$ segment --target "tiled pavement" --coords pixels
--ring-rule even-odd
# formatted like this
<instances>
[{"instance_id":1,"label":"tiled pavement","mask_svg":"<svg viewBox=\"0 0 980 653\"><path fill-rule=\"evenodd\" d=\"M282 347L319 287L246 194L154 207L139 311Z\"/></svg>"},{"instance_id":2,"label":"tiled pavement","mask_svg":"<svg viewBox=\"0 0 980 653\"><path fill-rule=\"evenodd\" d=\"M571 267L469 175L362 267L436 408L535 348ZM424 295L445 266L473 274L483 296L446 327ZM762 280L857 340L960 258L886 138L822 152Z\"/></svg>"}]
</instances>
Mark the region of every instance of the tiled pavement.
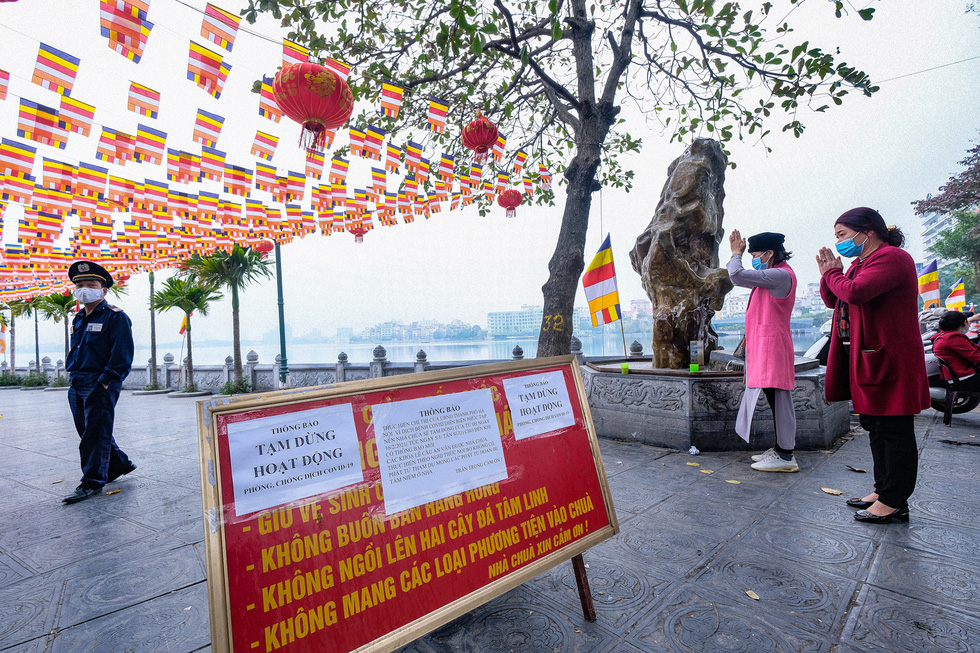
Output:
<instances>
[{"instance_id":1,"label":"tiled pavement","mask_svg":"<svg viewBox=\"0 0 980 653\"><path fill-rule=\"evenodd\" d=\"M833 452L801 452L799 474L764 474L749 470L747 453L714 453L697 456L641 445L602 440L601 445L622 533L585 553L598 619L591 624L582 618L571 564L564 564L405 647L403 652L485 652L822 651L980 651L980 412L954 417L953 428L944 427L938 414L930 410L918 418L915 426L923 449L910 524L871 526L854 522L842 499L870 491L870 474L853 473L846 465L871 470L867 437L862 432ZM107 487L123 490L67 507L59 501L78 484L77 442L63 392L1 390L0 405L0 650L25 652L210 651L194 404L161 396L122 396L117 409L117 437L139 466L137 473ZM841 490L839 498L822 492L822 486Z\"/></svg>"}]
</instances>

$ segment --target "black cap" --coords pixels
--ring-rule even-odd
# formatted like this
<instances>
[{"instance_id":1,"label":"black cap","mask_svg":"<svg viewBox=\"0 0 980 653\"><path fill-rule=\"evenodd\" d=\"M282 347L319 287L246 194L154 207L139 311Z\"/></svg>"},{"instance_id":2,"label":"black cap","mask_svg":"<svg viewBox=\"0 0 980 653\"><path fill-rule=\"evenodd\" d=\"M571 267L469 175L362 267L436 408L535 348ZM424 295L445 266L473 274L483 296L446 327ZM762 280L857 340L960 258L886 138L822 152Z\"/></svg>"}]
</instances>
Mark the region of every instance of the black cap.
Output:
<instances>
[{"instance_id":1,"label":"black cap","mask_svg":"<svg viewBox=\"0 0 980 653\"><path fill-rule=\"evenodd\" d=\"M784 249L783 245L785 238L783 234L771 232L763 232L749 237L747 243L747 250L751 252L762 252L770 250L776 251L780 251Z\"/></svg>"},{"instance_id":2,"label":"black cap","mask_svg":"<svg viewBox=\"0 0 980 653\"><path fill-rule=\"evenodd\" d=\"M69 279L74 283L87 279L97 279L101 281L106 288L111 288L114 283L112 276L105 268L95 262L83 260L77 261L70 266L68 272Z\"/></svg>"}]
</instances>

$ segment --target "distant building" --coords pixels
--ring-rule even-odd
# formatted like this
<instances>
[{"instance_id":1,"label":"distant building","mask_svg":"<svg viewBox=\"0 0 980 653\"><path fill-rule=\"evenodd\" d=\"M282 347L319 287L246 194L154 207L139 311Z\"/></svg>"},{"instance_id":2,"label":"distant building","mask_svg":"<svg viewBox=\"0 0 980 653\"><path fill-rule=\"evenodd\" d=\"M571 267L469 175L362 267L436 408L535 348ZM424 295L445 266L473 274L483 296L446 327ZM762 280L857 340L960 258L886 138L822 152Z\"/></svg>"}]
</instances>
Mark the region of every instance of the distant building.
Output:
<instances>
[{"instance_id":1,"label":"distant building","mask_svg":"<svg viewBox=\"0 0 980 653\"><path fill-rule=\"evenodd\" d=\"M748 305L749 294L738 294L730 293L726 296L721 313L726 318L744 316Z\"/></svg>"},{"instance_id":2,"label":"distant building","mask_svg":"<svg viewBox=\"0 0 980 653\"><path fill-rule=\"evenodd\" d=\"M632 300L630 303L630 309L631 317L636 320L639 320L645 317L649 317L652 318L652 305L650 301L644 300Z\"/></svg>"},{"instance_id":3,"label":"distant building","mask_svg":"<svg viewBox=\"0 0 980 653\"><path fill-rule=\"evenodd\" d=\"M544 310L539 306L523 305L520 310L493 312L488 313L488 333L490 338L500 338L530 336L535 336L540 332Z\"/></svg>"},{"instance_id":4,"label":"distant building","mask_svg":"<svg viewBox=\"0 0 980 653\"><path fill-rule=\"evenodd\" d=\"M928 213L921 216L922 224L921 236L923 241L924 255L931 259L931 255L928 250L935 244L942 233L952 230L955 223L953 216L947 213ZM932 195L928 194L926 199L931 199Z\"/></svg>"}]
</instances>

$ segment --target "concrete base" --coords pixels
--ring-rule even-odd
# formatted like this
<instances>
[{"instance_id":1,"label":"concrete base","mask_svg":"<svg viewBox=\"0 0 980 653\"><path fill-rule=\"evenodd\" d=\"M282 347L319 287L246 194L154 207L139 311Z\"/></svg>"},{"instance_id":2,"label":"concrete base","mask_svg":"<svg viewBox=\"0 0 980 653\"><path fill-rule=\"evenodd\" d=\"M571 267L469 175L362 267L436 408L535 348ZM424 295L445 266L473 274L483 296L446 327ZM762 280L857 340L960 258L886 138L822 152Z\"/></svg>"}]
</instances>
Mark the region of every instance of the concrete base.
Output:
<instances>
[{"instance_id":1,"label":"concrete base","mask_svg":"<svg viewBox=\"0 0 980 653\"><path fill-rule=\"evenodd\" d=\"M172 391L168 393L168 398L196 398L206 396L211 396L213 392L207 391L190 392L178 391Z\"/></svg>"},{"instance_id":2,"label":"concrete base","mask_svg":"<svg viewBox=\"0 0 980 653\"><path fill-rule=\"evenodd\" d=\"M57 392L61 391L66 392L69 390L69 386L62 386L60 387L47 387L43 389L47 392Z\"/></svg>"},{"instance_id":3,"label":"concrete base","mask_svg":"<svg viewBox=\"0 0 980 653\"><path fill-rule=\"evenodd\" d=\"M132 395L137 396L169 394L175 391L171 389L161 389L159 390L135 390L131 392Z\"/></svg>"},{"instance_id":4,"label":"concrete base","mask_svg":"<svg viewBox=\"0 0 980 653\"><path fill-rule=\"evenodd\" d=\"M735 433L736 418L745 386L740 372L712 372L693 374L679 371L675 374L633 373L633 367L650 369L650 360L629 359L631 374L618 372L622 361L603 362L602 366L589 364L581 366L591 412L598 436L606 438L633 441L685 450L692 445L703 451L758 450L772 447L775 443L772 415L765 398L761 396L754 417L749 444ZM805 364L798 367L793 395L797 418L796 448L804 450L826 449L838 437L849 431L849 402L827 403L824 399L825 368Z\"/></svg>"}]
</instances>

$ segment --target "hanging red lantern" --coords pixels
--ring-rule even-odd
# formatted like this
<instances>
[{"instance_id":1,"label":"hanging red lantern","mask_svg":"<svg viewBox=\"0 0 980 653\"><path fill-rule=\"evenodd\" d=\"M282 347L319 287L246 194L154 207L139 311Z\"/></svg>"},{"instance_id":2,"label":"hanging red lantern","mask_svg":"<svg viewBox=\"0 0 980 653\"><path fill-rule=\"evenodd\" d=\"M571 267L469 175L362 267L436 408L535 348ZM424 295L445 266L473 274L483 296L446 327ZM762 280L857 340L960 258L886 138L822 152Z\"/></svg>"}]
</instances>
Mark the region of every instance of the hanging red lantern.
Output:
<instances>
[{"instance_id":1,"label":"hanging red lantern","mask_svg":"<svg viewBox=\"0 0 980 653\"><path fill-rule=\"evenodd\" d=\"M498 127L479 112L477 118L462 129L462 141L465 147L474 151L474 162L482 164L488 159L488 154L498 140Z\"/></svg>"},{"instance_id":2,"label":"hanging red lantern","mask_svg":"<svg viewBox=\"0 0 980 653\"><path fill-rule=\"evenodd\" d=\"M260 253L266 254L272 251L275 247L274 242L268 239L263 239L258 242L253 248Z\"/></svg>"},{"instance_id":3,"label":"hanging red lantern","mask_svg":"<svg viewBox=\"0 0 980 653\"><path fill-rule=\"evenodd\" d=\"M503 208L507 209L506 214L506 218L512 218L516 216L516 207L520 206L523 200L523 195L518 191L511 188L500 193L498 197L498 204Z\"/></svg>"},{"instance_id":4,"label":"hanging red lantern","mask_svg":"<svg viewBox=\"0 0 980 653\"><path fill-rule=\"evenodd\" d=\"M299 144L309 150L323 151L326 139L326 131L342 126L351 116L354 106L353 96L347 83L335 71L314 63L285 64L273 81L272 88L277 105L291 119L303 125Z\"/></svg>"},{"instance_id":5,"label":"hanging red lantern","mask_svg":"<svg viewBox=\"0 0 980 653\"><path fill-rule=\"evenodd\" d=\"M363 243L363 237L370 229L366 223L359 223L346 226L347 231L355 236L355 243Z\"/></svg>"}]
</instances>

